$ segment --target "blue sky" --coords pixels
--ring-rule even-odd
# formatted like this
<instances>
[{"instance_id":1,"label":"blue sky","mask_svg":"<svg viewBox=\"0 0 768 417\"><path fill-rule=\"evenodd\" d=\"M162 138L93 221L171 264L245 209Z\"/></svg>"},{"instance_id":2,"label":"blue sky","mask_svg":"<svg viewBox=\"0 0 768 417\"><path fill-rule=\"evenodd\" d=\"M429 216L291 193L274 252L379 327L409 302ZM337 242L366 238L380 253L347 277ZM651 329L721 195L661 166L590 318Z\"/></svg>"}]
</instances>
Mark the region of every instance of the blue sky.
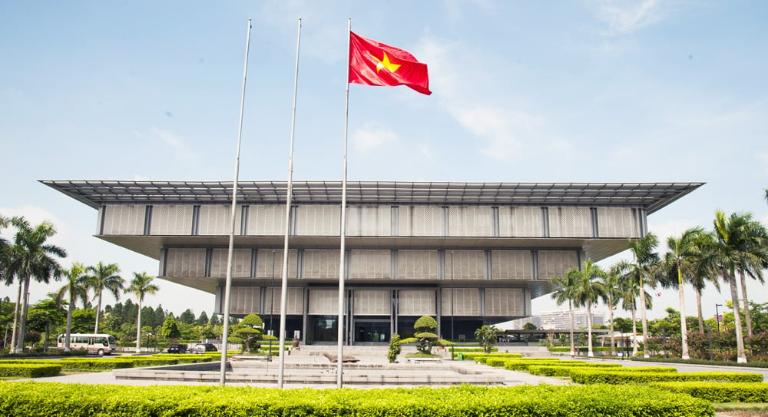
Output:
<instances>
[{"instance_id":1,"label":"blue sky","mask_svg":"<svg viewBox=\"0 0 768 417\"><path fill-rule=\"evenodd\" d=\"M649 218L650 228L663 237L694 225L710 225L714 210L749 211L768 221L768 209L762 192L768 182L768 2L596 1L535 2L448 0L444 1L325 2L307 1L224 2L0 2L0 137L3 171L0 177L0 213L54 221L60 231L56 241L71 251L68 260L118 262L126 273L157 270L156 262L91 237L95 229L95 211L36 182L40 179L150 179L231 180L246 18L254 18L241 173L243 179L285 179L296 18L304 18L297 124L295 174L297 179L339 179L341 174L346 34L346 17L352 17L354 32L409 50L429 66L433 96L423 96L405 88L351 87L350 179L510 181L705 181L708 185ZM212 310L213 296L163 281L161 295L149 300L175 310ZM707 314L727 297L712 290L705 296ZM752 284L751 295L758 301L768 302L768 292ZM659 307L676 304L676 293L658 297ZM31 294L34 300L53 288L36 285ZM535 300L535 310L555 308L549 300ZM13 288L1 287L0 296L15 296Z\"/></svg>"}]
</instances>

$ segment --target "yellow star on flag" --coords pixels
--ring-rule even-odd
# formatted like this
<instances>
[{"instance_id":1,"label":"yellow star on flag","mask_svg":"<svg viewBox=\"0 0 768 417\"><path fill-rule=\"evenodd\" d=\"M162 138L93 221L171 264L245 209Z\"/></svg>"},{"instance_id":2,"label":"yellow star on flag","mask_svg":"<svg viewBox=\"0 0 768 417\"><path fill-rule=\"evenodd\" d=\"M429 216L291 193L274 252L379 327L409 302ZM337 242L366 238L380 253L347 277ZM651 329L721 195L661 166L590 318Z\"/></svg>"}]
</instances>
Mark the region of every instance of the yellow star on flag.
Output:
<instances>
[{"instance_id":1,"label":"yellow star on flag","mask_svg":"<svg viewBox=\"0 0 768 417\"><path fill-rule=\"evenodd\" d=\"M384 51L382 60L372 54L371 56L377 61L376 68L377 73L383 68L387 69L389 72L393 73L397 71L401 65L392 63L389 59L388 55Z\"/></svg>"}]
</instances>

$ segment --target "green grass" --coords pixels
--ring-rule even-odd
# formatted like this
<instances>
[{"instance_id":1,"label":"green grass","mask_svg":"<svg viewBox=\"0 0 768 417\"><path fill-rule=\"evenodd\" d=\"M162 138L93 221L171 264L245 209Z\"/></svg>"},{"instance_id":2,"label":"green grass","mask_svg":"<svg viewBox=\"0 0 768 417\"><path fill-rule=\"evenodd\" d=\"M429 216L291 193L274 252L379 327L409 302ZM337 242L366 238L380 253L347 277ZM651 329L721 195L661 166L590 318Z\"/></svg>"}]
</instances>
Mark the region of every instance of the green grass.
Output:
<instances>
[{"instance_id":1,"label":"green grass","mask_svg":"<svg viewBox=\"0 0 768 417\"><path fill-rule=\"evenodd\" d=\"M706 382L688 381L686 382L662 382L650 383L651 386L671 392L687 394L699 398L718 403L733 403L737 402L750 403L768 403L768 383L758 382L753 383L723 382Z\"/></svg>"}]
</instances>

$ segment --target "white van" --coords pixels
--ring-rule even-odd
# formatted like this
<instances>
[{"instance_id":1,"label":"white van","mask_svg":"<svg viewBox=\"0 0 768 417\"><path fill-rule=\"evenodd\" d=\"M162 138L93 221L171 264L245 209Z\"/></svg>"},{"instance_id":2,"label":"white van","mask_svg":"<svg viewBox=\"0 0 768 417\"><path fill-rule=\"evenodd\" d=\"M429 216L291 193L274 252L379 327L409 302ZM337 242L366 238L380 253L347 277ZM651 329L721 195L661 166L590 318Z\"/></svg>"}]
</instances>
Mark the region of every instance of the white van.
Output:
<instances>
[{"instance_id":1,"label":"white van","mask_svg":"<svg viewBox=\"0 0 768 417\"><path fill-rule=\"evenodd\" d=\"M116 340L113 336L106 334L70 334L70 350L85 350L90 354L97 354L100 356L113 353L116 349ZM58 335L57 343L57 347L64 350L65 344L65 334Z\"/></svg>"}]
</instances>

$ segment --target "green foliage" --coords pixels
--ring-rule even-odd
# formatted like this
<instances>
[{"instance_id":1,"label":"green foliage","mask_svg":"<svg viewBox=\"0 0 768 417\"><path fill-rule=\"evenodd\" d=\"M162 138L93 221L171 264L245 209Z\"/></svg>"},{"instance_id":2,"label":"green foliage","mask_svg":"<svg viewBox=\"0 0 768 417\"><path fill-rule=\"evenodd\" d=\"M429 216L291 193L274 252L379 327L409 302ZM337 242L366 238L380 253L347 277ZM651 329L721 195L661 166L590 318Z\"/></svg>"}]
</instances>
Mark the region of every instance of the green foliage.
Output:
<instances>
[{"instance_id":1,"label":"green foliage","mask_svg":"<svg viewBox=\"0 0 768 417\"><path fill-rule=\"evenodd\" d=\"M622 372L626 371L643 372L676 372L676 368L662 367L649 367L627 368L622 368L620 364L586 363L582 366L573 364L567 366L545 365L528 366L527 371L534 375L561 377L570 377L572 371L576 370L593 369L603 369L610 368L611 371L617 371Z\"/></svg>"},{"instance_id":2,"label":"green foliage","mask_svg":"<svg viewBox=\"0 0 768 417\"><path fill-rule=\"evenodd\" d=\"M763 378L762 374L748 373L720 372L690 372L682 373L660 372L635 372L604 370L593 370L575 370L571 372L571 378L574 382L586 384L594 384L598 383L615 384L645 383L659 381L717 381L740 382L761 382Z\"/></svg>"},{"instance_id":3,"label":"green foliage","mask_svg":"<svg viewBox=\"0 0 768 417\"><path fill-rule=\"evenodd\" d=\"M159 331L160 337L171 340L175 340L181 338L181 333L178 326L176 321L173 316L174 315L169 314L165 319Z\"/></svg>"},{"instance_id":4,"label":"green foliage","mask_svg":"<svg viewBox=\"0 0 768 417\"><path fill-rule=\"evenodd\" d=\"M694 359L686 360L671 358L652 357L648 359L640 358L632 358L633 361L648 362L682 363L693 364L740 367L751 367L768 368L768 362L752 362L739 364L735 362L703 360Z\"/></svg>"},{"instance_id":5,"label":"green foliage","mask_svg":"<svg viewBox=\"0 0 768 417\"><path fill-rule=\"evenodd\" d=\"M63 367L58 365L40 364L31 364L19 363L10 364L0 363L0 377L21 377L32 378L52 376L58 375Z\"/></svg>"},{"instance_id":6,"label":"green foliage","mask_svg":"<svg viewBox=\"0 0 768 417\"><path fill-rule=\"evenodd\" d=\"M417 319L414 325L415 332L414 336L417 340L417 348L418 352L426 354L431 354L432 347L435 345L439 337L434 332L437 328L437 322L432 316L425 315Z\"/></svg>"},{"instance_id":7,"label":"green foliage","mask_svg":"<svg viewBox=\"0 0 768 417\"><path fill-rule=\"evenodd\" d=\"M64 415L71 417L106 415L117 417L145 417L165 415L232 416L320 416L353 415L360 417L483 416L505 416L572 417L583 416L628 417L632 416L655 417L670 416L683 417L714 416L714 409L708 401L639 386L548 386L490 387L473 386L376 390L361 389L285 390L266 388L234 387L80 385L72 384L8 382L0 385L0 414L6 417Z\"/></svg>"},{"instance_id":8,"label":"green foliage","mask_svg":"<svg viewBox=\"0 0 768 417\"><path fill-rule=\"evenodd\" d=\"M481 357L487 358L488 357L503 357L509 359L517 359L522 358L522 354L513 353L499 352L485 353L481 349L475 352L471 351L456 351L455 354L462 353L463 358L466 360L476 360Z\"/></svg>"},{"instance_id":9,"label":"green foliage","mask_svg":"<svg viewBox=\"0 0 768 417\"><path fill-rule=\"evenodd\" d=\"M387 356L389 363L393 363L396 361L397 357L401 352L400 337L396 332L391 338L387 354Z\"/></svg>"},{"instance_id":10,"label":"green foliage","mask_svg":"<svg viewBox=\"0 0 768 417\"><path fill-rule=\"evenodd\" d=\"M650 384L651 386L676 393L686 394L716 403L737 402L764 403L768 402L768 384L760 382L751 383L727 382L709 382L687 381L685 382L655 382Z\"/></svg>"},{"instance_id":11,"label":"green foliage","mask_svg":"<svg viewBox=\"0 0 768 417\"><path fill-rule=\"evenodd\" d=\"M432 317L427 315L425 315L418 318L414 324L414 329L418 332L434 332L437 328L437 324L436 320Z\"/></svg>"},{"instance_id":12,"label":"green foliage","mask_svg":"<svg viewBox=\"0 0 768 417\"><path fill-rule=\"evenodd\" d=\"M496 327L489 325L483 325L476 330L474 334L476 339L483 349L485 353L490 353L492 348L496 344L498 335L501 333Z\"/></svg>"},{"instance_id":13,"label":"green foliage","mask_svg":"<svg viewBox=\"0 0 768 417\"><path fill-rule=\"evenodd\" d=\"M245 317L236 325L232 329L233 340L238 340L242 343L243 351L252 352L257 352L260 347L260 341L262 337L262 333L264 325L263 320L256 314L250 314Z\"/></svg>"}]
</instances>

